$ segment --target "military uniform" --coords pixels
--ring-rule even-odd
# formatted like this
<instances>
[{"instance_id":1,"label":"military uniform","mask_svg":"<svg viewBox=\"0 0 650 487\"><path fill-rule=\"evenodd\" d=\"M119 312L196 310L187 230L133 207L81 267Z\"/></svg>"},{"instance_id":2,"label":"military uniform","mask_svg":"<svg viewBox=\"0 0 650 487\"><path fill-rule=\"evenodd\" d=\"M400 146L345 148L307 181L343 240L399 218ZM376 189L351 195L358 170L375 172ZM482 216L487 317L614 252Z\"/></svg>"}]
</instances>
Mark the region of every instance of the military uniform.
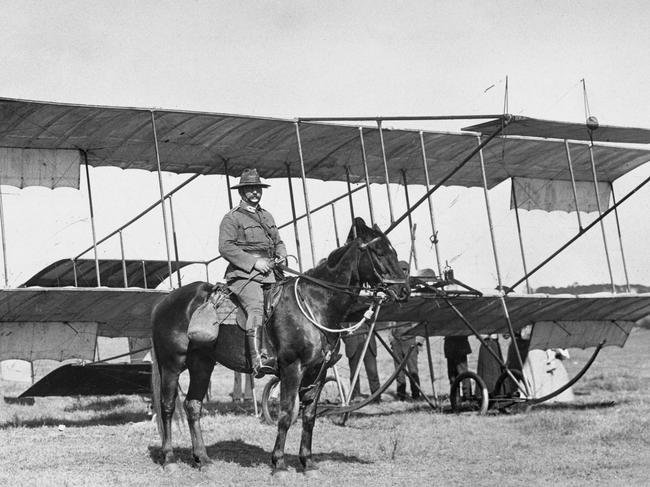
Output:
<instances>
[{"instance_id":1,"label":"military uniform","mask_svg":"<svg viewBox=\"0 0 650 487\"><path fill-rule=\"evenodd\" d=\"M252 206L242 199L239 205L227 213L221 221L219 235L219 252L229 263L225 273L226 284L237 297L246 315L246 327L247 345L252 367L257 375L263 355L260 351L256 332L263 323L264 316L263 303L263 285L275 282L275 275L273 270L262 274L254 267L259 258L264 258L272 262L276 259L285 259L287 254L285 246L281 239L275 222L270 213L259 206ZM265 187L269 186L260 182L259 177L254 169L248 169L243 172L239 185L232 188L242 188L249 186Z\"/></svg>"},{"instance_id":2,"label":"military uniform","mask_svg":"<svg viewBox=\"0 0 650 487\"><path fill-rule=\"evenodd\" d=\"M269 212L259 207L256 209L242 202L238 206L225 215L220 226L219 241L219 252L229 263L225 273L226 284L238 297L247 315L246 328L248 330L261 325L263 321L263 296L262 285L275 282L274 272L263 274L254 269L255 262L262 257L273 259L277 257L286 258L286 248L280 237L274 220Z\"/></svg>"}]
</instances>

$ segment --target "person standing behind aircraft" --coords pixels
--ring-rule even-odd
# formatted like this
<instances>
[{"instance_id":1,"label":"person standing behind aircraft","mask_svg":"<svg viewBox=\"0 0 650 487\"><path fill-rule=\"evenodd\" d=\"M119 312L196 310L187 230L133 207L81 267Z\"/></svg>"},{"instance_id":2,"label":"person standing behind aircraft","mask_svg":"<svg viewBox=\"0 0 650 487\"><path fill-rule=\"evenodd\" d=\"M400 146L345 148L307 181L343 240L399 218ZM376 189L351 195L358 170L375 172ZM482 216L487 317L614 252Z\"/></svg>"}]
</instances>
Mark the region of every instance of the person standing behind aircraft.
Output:
<instances>
[{"instance_id":1,"label":"person standing behind aircraft","mask_svg":"<svg viewBox=\"0 0 650 487\"><path fill-rule=\"evenodd\" d=\"M266 374L275 373L275 361L266 356L260 348L258 340L264 316L262 286L276 281L273 270L274 265L285 262L287 254L285 245L281 239L275 222L271 214L260 206L263 189L270 186L261 181L256 169L246 169L242 172L239 183L231 188L238 189L242 201L225 215L221 221L219 235L219 252L229 263L225 273L226 282L229 288L237 297L246 315L246 348L255 377L259 378Z\"/></svg>"},{"instance_id":2,"label":"person standing behind aircraft","mask_svg":"<svg viewBox=\"0 0 650 487\"><path fill-rule=\"evenodd\" d=\"M468 371L468 366L467 357L472 351L467 336L445 336L443 346L444 354L447 360L447 369L450 388L457 376L464 372ZM462 385L463 395L468 398L471 394L469 381L464 380Z\"/></svg>"},{"instance_id":3,"label":"person standing behind aircraft","mask_svg":"<svg viewBox=\"0 0 650 487\"><path fill-rule=\"evenodd\" d=\"M420 384L418 366L418 356L419 348L422 343L419 338L405 334L416 322L403 323L399 326L394 326L391 330L390 344L394 355L394 365L396 370L412 348L415 347L411 353L406 363L406 367L410 375L410 381L411 395L412 399L420 399ZM396 376L397 392L397 399L404 402L408 397L406 391L406 375L403 369ZM400 260L399 264L403 272L408 276L410 272L408 261Z\"/></svg>"},{"instance_id":4,"label":"person standing behind aircraft","mask_svg":"<svg viewBox=\"0 0 650 487\"><path fill-rule=\"evenodd\" d=\"M354 372L355 372L362 358L363 348L370 329L365 322L360 328L351 335L344 335L343 340L345 344L345 351L348 359L350 372L350 380L352 381ZM378 374L376 357L377 355L377 346L374 334L370 339L367 351L363 357L363 361L367 376L369 386L371 395L380 388L380 380ZM353 399L362 397L359 377L354 387L351 397ZM379 395L374 402L382 402Z\"/></svg>"}]
</instances>

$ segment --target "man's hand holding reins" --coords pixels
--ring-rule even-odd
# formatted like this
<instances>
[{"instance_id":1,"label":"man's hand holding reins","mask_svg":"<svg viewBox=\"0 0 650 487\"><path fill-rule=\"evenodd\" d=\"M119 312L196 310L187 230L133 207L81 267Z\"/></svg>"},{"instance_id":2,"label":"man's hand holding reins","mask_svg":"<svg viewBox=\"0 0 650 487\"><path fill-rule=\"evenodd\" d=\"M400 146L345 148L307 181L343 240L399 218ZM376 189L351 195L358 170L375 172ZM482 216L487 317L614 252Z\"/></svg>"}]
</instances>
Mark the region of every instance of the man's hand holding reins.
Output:
<instances>
[{"instance_id":1,"label":"man's hand holding reins","mask_svg":"<svg viewBox=\"0 0 650 487\"><path fill-rule=\"evenodd\" d=\"M254 269L258 271L263 274L266 274L271 271L271 270L273 266L272 260L271 262L270 259L264 258L261 258L257 259L254 265Z\"/></svg>"}]
</instances>

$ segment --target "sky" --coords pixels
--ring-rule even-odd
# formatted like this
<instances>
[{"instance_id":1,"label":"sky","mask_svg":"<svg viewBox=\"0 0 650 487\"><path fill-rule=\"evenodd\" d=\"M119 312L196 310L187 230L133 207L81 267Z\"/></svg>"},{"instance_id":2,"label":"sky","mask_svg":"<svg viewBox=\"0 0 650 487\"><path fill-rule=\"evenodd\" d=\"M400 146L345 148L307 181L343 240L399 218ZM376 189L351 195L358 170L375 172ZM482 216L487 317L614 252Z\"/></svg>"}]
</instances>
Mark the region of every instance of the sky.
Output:
<instances>
[{"instance_id":1,"label":"sky","mask_svg":"<svg viewBox=\"0 0 650 487\"><path fill-rule=\"evenodd\" d=\"M0 1L0 97L98 105L152 107L278 117L479 114L503 113L506 76L509 113L540 118L580 122L585 118L583 78L591 113L604 124L650 128L647 112L650 102L648 7L643 1L394 1L103 1ZM58 258L73 257L92 243L84 177L80 190L2 187L10 285L18 285ZM442 258L455 269L457 278L475 287L494 288L497 279L481 189L444 188L434 195ZM174 201L181 259L202 260L216 256L218 221L228 208L222 178L203 176ZM105 235L159 197L155 175L109 168L90 169L98 237ZM587 243L580 241L530 281L533 286L609 282L600 229L594 228ZM648 256L650 187L637 193L620 212L625 257L632 283L650 284L650 260ZM529 269L576 233L576 215L535 211L521 214ZM503 284L522 277L519 247L507 182L490 192ZM125 234L127 257L165 258L159 210ZM435 267L427 209L423 207L415 213L418 267ZM324 257L336 244L330 217L315 216L316 258ZM279 224L289 219L289 209L274 202L287 201L285 181L269 181L273 185L261 201L271 206ZM605 226L616 283L624 283L616 226L611 218ZM344 192L344 186L309 181L314 206ZM618 197L650 174L645 166L614 184ZM388 225L383 186L373 188L381 227ZM406 231L390 235L401 257L408 256L410 244ZM464 122L437 124L421 122L402 126L458 131ZM337 207L340 239L347 234L346 205ZM101 248L99 256L120 258L117 241ZM169 190L188 176L164 175L164 186ZM390 185L398 206L403 211L403 187ZM294 254L293 231L290 226L281 234ZM422 188L412 188L412 202L424 193ZM221 271L218 264L209 272L217 279ZM303 260L311 261L303 239ZM196 203L200 202L204 212L197 218ZM354 201L364 207L361 191ZM300 232L306 240L306 226L301 223Z\"/></svg>"}]
</instances>

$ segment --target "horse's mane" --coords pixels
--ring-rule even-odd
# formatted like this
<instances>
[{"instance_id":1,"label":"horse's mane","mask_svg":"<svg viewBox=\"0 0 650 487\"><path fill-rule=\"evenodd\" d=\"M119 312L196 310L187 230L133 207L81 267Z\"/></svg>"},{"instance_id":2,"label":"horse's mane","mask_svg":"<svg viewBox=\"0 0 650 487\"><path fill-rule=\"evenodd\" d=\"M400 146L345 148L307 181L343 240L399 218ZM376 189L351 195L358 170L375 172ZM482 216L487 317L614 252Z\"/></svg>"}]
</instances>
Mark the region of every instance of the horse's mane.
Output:
<instances>
[{"instance_id":1,"label":"horse's mane","mask_svg":"<svg viewBox=\"0 0 650 487\"><path fill-rule=\"evenodd\" d=\"M336 249L331 252L327 258L321 260L317 265L317 266L305 272L305 274L312 276L317 276L323 273L326 269L331 268L335 268L339 263L348 250L350 243L350 241L343 246Z\"/></svg>"},{"instance_id":2,"label":"horse's mane","mask_svg":"<svg viewBox=\"0 0 650 487\"><path fill-rule=\"evenodd\" d=\"M337 267L339 263L348 250L350 246L355 239L355 228L356 230L356 238L360 238L363 240L369 240L381 234L382 233L367 226L362 218L357 217L354 222L354 226L350 231L347 238L346 243L342 246L332 251L327 258L323 259L313 268L305 272L305 274L316 277L316 276L321 275L329 269L331 270Z\"/></svg>"}]
</instances>

